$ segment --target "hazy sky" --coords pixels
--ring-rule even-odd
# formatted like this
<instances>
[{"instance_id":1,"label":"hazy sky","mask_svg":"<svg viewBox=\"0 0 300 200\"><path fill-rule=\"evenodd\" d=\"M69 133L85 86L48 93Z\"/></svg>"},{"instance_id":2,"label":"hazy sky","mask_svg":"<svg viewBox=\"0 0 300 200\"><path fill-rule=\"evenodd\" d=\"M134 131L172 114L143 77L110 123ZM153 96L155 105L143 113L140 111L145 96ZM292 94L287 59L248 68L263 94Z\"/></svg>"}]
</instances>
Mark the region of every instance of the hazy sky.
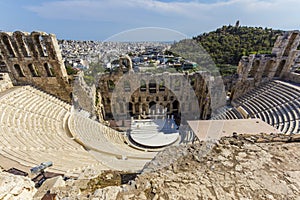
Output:
<instances>
[{"instance_id":1,"label":"hazy sky","mask_svg":"<svg viewBox=\"0 0 300 200\"><path fill-rule=\"evenodd\" d=\"M154 39L167 36L172 40L186 35L190 37L213 30L223 25L234 24L239 19L241 25L254 26L271 27L277 29L291 30L300 29L300 0L194 0L51 0L0 0L0 18L1 16L0 30L9 31L21 30L30 32L34 30L39 30L56 34L58 39L97 40L104 40L112 36L121 32L128 34L131 33L130 29L134 29L140 31L142 27L161 27L156 34L148 29L137 34ZM169 29L175 30L176 32L168 33ZM134 33L132 35L128 37L134 37Z\"/></svg>"}]
</instances>

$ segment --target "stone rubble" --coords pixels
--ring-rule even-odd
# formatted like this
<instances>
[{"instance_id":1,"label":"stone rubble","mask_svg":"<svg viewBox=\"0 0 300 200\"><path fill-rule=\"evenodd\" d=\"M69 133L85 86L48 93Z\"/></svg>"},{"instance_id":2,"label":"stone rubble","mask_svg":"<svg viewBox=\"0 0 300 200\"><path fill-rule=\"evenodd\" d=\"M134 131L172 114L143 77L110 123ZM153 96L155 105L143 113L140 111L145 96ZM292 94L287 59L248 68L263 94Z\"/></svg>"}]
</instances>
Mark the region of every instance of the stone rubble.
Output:
<instances>
[{"instance_id":1,"label":"stone rubble","mask_svg":"<svg viewBox=\"0 0 300 200\"><path fill-rule=\"evenodd\" d=\"M142 174L127 184L119 186L110 186L87 193L83 191L88 183L79 184L80 180L77 180L67 187L59 189L57 199L89 199L93 200L100 199L131 199L141 200L152 199L158 200L177 199L269 199L290 199L298 200L300 195L300 169L299 165L300 159L300 153L299 149L300 135L264 134L256 135L235 135L232 137L226 137L214 142L202 142L185 146L170 147L160 153L149 165L145 167Z\"/></svg>"},{"instance_id":2,"label":"stone rubble","mask_svg":"<svg viewBox=\"0 0 300 200\"><path fill-rule=\"evenodd\" d=\"M5 172L0 172L0 182L1 188L0 195L0 199L32 199L35 194L42 198L42 191L56 195L56 199L67 200L71 200L75 199L82 200L111 200L115 199L122 200L145 200L149 199L156 200L179 199L267 199L286 199L299 200L300 192L300 153L299 149L300 135L266 134L259 134L255 135L234 135L231 137L224 137L217 141L200 142L188 145L180 145L176 147L170 147L159 153L153 161L143 169L143 172L127 184L104 187L105 188L92 187L96 189L91 190L91 180L83 178L75 180L71 179L65 181L60 177L47 180L41 187L38 192L34 187L34 183L28 178L20 176L16 176ZM115 173L114 171L103 173L103 177L109 181Z\"/></svg>"},{"instance_id":3,"label":"stone rubble","mask_svg":"<svg viewBox=\"0 0 300 200\"><path fill-rule=\"evenodd\" d=\"M300 138L299 135L285 136L287 135L262 135L252 136L238 136L230 138L224 138L214 145L210 152L203 154L205 147L205 143L188 146L187 149L188 154L179 158L179 159L168 167L157 171L140 175L135 181L135 187L126 192L122 192L118 195L118 199L140 199L138 195L145 192L147 199L298 199L300 195L299 186L300 182L299 178L300 168L298 164L300 160L299 145ZM133 194L134 196L128 197Z\"/></svg>"},{"instance_id":4,"label":"stone rubble","mask_svg":"<svg viewBox=\"0 0 300 200\"><path fill-rule=\"evenodd\" d=\"M7 200L19 200L32 199L35 194L37 190L35 187L34 182L33 182L27 177L19 176L15 175L5 172L0 172L0 199Z\"/></svg>"}]
</instances>

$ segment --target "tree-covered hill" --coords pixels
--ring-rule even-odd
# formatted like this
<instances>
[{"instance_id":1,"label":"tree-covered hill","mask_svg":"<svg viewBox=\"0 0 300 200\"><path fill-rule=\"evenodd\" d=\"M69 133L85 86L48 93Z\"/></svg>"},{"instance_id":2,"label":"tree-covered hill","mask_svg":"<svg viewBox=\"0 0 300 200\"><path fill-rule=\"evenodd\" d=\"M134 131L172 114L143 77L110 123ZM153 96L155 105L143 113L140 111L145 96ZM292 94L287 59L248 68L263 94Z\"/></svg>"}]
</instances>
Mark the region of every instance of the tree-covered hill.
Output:
<instances>
[{"instance_id":1,"label":"tree-covered hill","mask_svg":"<svg viewBox=\"0 0 300 200\"><path fill-rule=\"evenodd\" d=\"M269 28L255 27L239 26L238 21L235 26L229 25L223 27L211 32L202 34L193 38L199 42L206 50L211 56L217 65L220 69L223 75L232 74L242 56L251 54L256 53L270 53L278 35L282 34L283 31L279 30L274 30Z\"/></svg>"}]
</instances>

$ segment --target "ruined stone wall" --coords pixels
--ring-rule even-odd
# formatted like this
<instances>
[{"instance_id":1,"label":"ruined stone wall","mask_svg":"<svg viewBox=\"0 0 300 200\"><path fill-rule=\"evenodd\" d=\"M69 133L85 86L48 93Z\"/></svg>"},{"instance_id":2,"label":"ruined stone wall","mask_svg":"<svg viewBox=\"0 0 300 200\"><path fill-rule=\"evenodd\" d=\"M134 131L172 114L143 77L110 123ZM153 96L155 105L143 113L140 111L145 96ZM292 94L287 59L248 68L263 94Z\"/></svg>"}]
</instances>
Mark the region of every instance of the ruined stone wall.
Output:
<instances>
[{"instance_id":1,"label":"ruined stone wall","mask_svg":"<svg viewBox=\"0 0 300 200\"><path fill-rule=\"evenodd\" d=\"M113 73L107 73L102 75L99 81L98 89L102 104L98 104L98 107L103 105L102 110L103 116L107 119L114 117L128 118L128 116L136 116L142 114L152 114L152 112L158 108L167 108L167 114L172 114L187 118L191 116L197 116L201 119L208 119L211 114L211 107L213 104L216 108L220 103L211 103L212 98L215 99L225 99L224 92L224 88L213 83L223 82L221 78L211 78L209 74L205 72L197 72L189 74L177 73L169 73L143 74L131 72L125 74L121 71ZM220 89L220 88L223 88L222 93Z\"/></svg>"},{"instance_id":2,"label":"ruined stone wall","mask_svg":"<svg viewBox=\"0 0 300 200\"><path fill-rule=\"evenodd\" d=\"M96 99L96 89L95 85L87 85L87 84L84 79L84 73L79 71L75 77L75 79L73 85L72 99L72 103L73 107L77 110L84 110L90 113L90 117L92 117L96 116L96 111L95 107ZM100 120L101 121L102 117Z\"/></svg>"},{"instance_id":3,"label":"ruined stone wall","mask_svg":"<svg viewBox=\"0 0 300 200\"><path fill-rule=\"evenodd\" d=\"M0 72L4 72L8 73L14 85L32 85L48 93L56 96L65 101L70 102L71 87L70 87L67 73L63 63L61 53L55 35L42 32L35 32L29 33L17 31L13 33L5 32L0 32Z\"/></svg>"},{"instance_id":4,"label":"ruined stone wall","mask_svg":"<svg viewBox=\"0 0 300 200\"><path fill-rule=\"evenodd\" d=\"M239 77L237 82L232 92L232 99L238 98L240 96L254 88L265 82L267 82L273 79L280 79L300 83L300 74L294 74L295 66L298 66L300 54L300 50L297 50L300 42L300 35L299 31L290 31L292 32L287 32L283 35L278 37L272 50L272 54L261 54L246 56L242 57L239 64L238 69L238 73Z\"/></svg>"}]
</instances>

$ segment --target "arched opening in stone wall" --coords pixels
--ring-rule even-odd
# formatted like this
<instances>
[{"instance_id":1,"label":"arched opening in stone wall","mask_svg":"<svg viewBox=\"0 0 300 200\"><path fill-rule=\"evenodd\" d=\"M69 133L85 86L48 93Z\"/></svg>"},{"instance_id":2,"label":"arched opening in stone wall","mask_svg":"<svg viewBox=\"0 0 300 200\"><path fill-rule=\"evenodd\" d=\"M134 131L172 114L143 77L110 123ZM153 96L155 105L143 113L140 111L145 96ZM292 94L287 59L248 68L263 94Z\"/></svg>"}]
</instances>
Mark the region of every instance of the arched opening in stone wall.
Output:
<instances>
[{"instance_id":1,"label":"arched opening in stone wall","mask_svg":"<svg viewBox=\"0 0 300 200\"><path fill-rule=\"evenodd\" d=\"M181 117L180 114L181 116L180 112L181 114L180 109L180 104L178 100L175 100L172 104L173 110L172 114L174 115L174 118L177 125L179 125L181 121Z\"/></svg>"},{"instance_id":2,"label":"arched opening in stone wall","mask_svg":"<svg viewBox=\"0 0 300 200\"><path fill-rule=\"evenodd\" d=\"M110 91L110 92L114 90L115 86L115 84L112 80L108 80L107 83L108 91Z\"/></svg>"},{"instance_id":3,"label":"arched opening in stone wall","mask_svg":"<svg viewBox=\"0 0 300 200\"><path fill-rule=\"evenodd\" d=\"M286 63L286 60L281 60L277 69L274 77L280 77L280 75Z\"/></svg>"},{"instance_id":4,"label":"arched opening in stone wall","mask_svg":"<svg viewBox=\"0 0 300 200\"><path fill-rule=\"evenodd\" d=\"M297 47L297 50L300 50L300 42Z\"/></svg>"},{"instance_id":5,"label":"arched opening in stone wall","mask_svg":"<svg viewBox=\"0 0 300 200\"><path fill-rule=\"evenodd\" d=\"M176 100L172 103L173 111L173 113L176 114L180 113L179 112L179 102L180 101Z\"/></svg>"},{"instance_id":6,"label":"arched opening in stone wall","mask_svg":"<svg viewBox=\"0 0 300 200\"><path fill-rule=\"evenodd\" d=\"M45 36L40 35L39 38L40 44L42 48L44 58L45 57L49 56L48 55L47 49L46 45Z\"/></svg>"},{"instance_id":7,"label":"arched opening in stone wall","mask_svg":"<svg viewBox=\"0 0 300 200\"><path fill-rule=\"evenodd\" d=\"M168 98L165 94L164 99L164 101L167 101Z\"/></svg>"},{"instance_id":8,"label":"arched opening in stone wall","mask_svg":"<svg viewBox=\"0 0 300 200\"><path fill-rule=\"evenodd\" d=\"M154 81L153 79L149 81L149 93L156 93L156 84L157 86L155 79Z\"/></svg>"},{"instance_id":9,"label":"arched opening in stone wall","mask_svg":"<svg viewBox=\"0 0 300 200\"><path fill-rule=\"evenodd\" d=\"M133 105L130 101L128 104L128 112L131 117L133 114Z\"/></svg>"},{"instance_id":10,"label":"arched opening in stone wall","mask_svg":"<svg viewBox=\"0 0 300 200\"><path fill-rule=\"evenodd\" d=\"M116 86L123 91L119 94L111 94L108 89L102 90L101 94L106 98L111 95L116 95L122 98L126 95L131 95L123 99L124 109L124 114L126 113L128 117L130 116L136 119L141 118L151 118L154 110L157 117L163 117L157 115L174 115L174 118L178 121L188 118L187 116L193 115L201 118L204 112L202 112L201 108L208 109L202 105L204 104L210 106L204 100L208 92L208 87L205 81L205 77L201 73L197 73L183 77L176 77L179 76L184 76L184 74L180 75L175 75L171 74L170 77L165 78L163 74L159 75L153 75L142 77L142 76L132 80L125 78L120 80L117 73L112 75L108 74L101 79L100 78L99 87L107 87L115 82ZM116 120L113 116L109 117L109 113L113 113L114 107L116 107L116 114L120 114L119 104L119 100L115 99L113 104L103 101L104 107L106 113L104 117L105 120ZM188 85L190 84L195 87L195 91L188 87L183 87L187 84ZM126 94L122 92L128 88ZM136 80L139 87L136 87ZM178 91L174 91L176 86ZM206 116L202 119L207 119L207 114ZM187 83L183 82L187 79ZM109 108L107 104L111 104ZM149 111L150 107L153 111Z\"/></svg>"},{"instance_id":11,"label":"arched opening in stone wall","mask_svg":"<svg viewBox=\"0 0 300 200\"><path fill-rule=\"evenodd\" d=\"M23 70L20 66L19 64L15 64L14 67L14 68L17 73L19 77L25 77L25 74Z\"/></svg>"},{"instance_id":12,"label":"arched opening in stone wall","mask_svg":"<svg viewBox=\"0 0 300 200\"><path fill-rule=\"evenodd\" d=\"M32 76L35 77L39 77L38 71L36 69L34 65L30 63L31 64L28 64L29 71L30 71Z\"/></svg>"},{"instance_id":13,"label":"arched opening in stone wall","mask_svg":"<svg viewBox=\"0 0 300 200\"><path fill-rule=\"evenodd\" d=\"M140 103L136 103L135 106L135 114L140 114ZM134 113L133 112L133 114L134 114Z\"/></svg>"},{"instance_id":14,"label":"arched opening in stone wall","mask_svg":"<svg viewBox=\"0 0 300 200\"><path fill-rule=\"evenodd\" d=\"M140 82L140 91L142 92L146 92L146 81L142 79Z\"/></svg>"},{"instance_id":15,"label":"arched opening in stone wall","mask_svg":"<svg viewBox=\"0 0 300 200\"><path fill-rule=\"evenodd\" d=\"M299 33L294 33L296 32L292 33L290 37L287 45L284 51L283 56L288 56L290 52L296 38L298 34Z\"/></svg>"},{"instance_id":16,"label":"arched opening in stone wall","mask_svg":"<svg viewBox=\"0 0 300 200\"><path fill-rule=\"evenodd\" d=\"M275 61L269 60L266 64L264 71L262 75L263 78L268 77L270 72L273 66L274 62Z\"/></svg>"},{"instance_id":17,"label":"arched opening in stone wall","mask_svg":"<svg viewBox=\"0 0 300 200\"><path fill-rule=\"evenodd\" d=\"M260 61L259 60L255 60L252 65L251 69L248 74L248 78L254 78L257 73L258 69L260 65Z\"/></svg>"},{"instance_id":18,"label":"arched opening in stone wall","mask_svg":"<svg viewBox=\"0 0 300 200\"><path fill-rule=\"evenodd\" d=\"M30 52L29 54L28 48L26 43L26 39L22 33L20 32L16 32L15 35L16 40L21 51L23 56L26 57L30 57Z\"/></svg>"},{"instance_id":19,"label":"arched opening in stone wall","mask_svg":"<svg viewBox=\"0 0 300 200\"><path fill-rule=\"evenodd\" d=\"M0 61L0 72L8 72L8 68L5 62L4 61Z\"/></svg>"},{"instance_id":20,"label":"arched opening in stone wall","mask_svg":"<svg viewBox=\"0 0 300 200\"><path fill-rule=\"evenodd\" d=\"M131 61L129 56L123 56L125 57L121 57L119 61L119 63L120 67L127 68L128 69L132 67L131 65L132 65Z\"/></svg>"},{"instance_id":21,"label":"arched opening in stone wall","mask_svg":"<svg viewBox=\"0 0 300 200\"><path fill-rule=\"evenodd\" d=\"M151 101L149 104L149 111L152 115L153 111L155 114L156 110L156 102L155 101Z\"/></svg>"},{"instance_id":22,"label":"arched opening in stone wall","mask_svg":"<svg viewBox=\"0 0 300 200\"><path fill-rule=\"evenodd\" d=\"M8 36L4 35L2 37L3 44L4 43L10 57L15 57L15 54L12 47L10 42Z\"/></svg>"},{"instance_id":23,"label":"arched opening in stone wall","mask_svg":"<svg viewBox=\"0 0 300 200\"><path fill-rule=\"evenodd\" d=\"M171 111L170 103L167 103L166 107L167 109L167 113L170 113Z\"/></svg>"},{"instance_id":24,"label":"arched opening in stone wall","mask_svg":"<svg viewBox=\"0 0 300 200\"><path fill-rule=\"evenodd\" d=\"M159 91L165 91L165 81L163 80L161 80L159 84Z\"/></svg>"},{"instance_id":25,"label":"arched opening in stone wall","mask_svg":"<svg viewBox=\"0 0 300 200\"><path fill-rule=\"evenodd\" d=\"M148 114L149 114L149 109L146 103L143 103L142 106L142 113L145 114L143 113Z\"/></svg>"},{"instance_id":26,"label":"arched opening in stone wall","mask_svg":"<svg viewBox=\"0 0 300 200\"><path fill-rule=\"evenodd\" d=\"M50 64L46 63L44 63L44 67L48 77L54 77L55 76L53 68Z\"/></svg>"},{"instance_id":27,"label":"arched opening in stone wall","mask_svg":"<svg viewBox=\"0 0 300 200\"><path fill-rule=\"evenodd\" d=\"M44 48L45 48L47 47L43 46L41 41L43 40L42 36L38 34L35 34L33 37L34 42L40 56L42 57L46 57L47 55L44 50Z\"/></svg>"},{"instance_id":28,"label":"arched opening in stone wall","mask_svg":"<svg viewBox=\"0 0 300 200\"><path fill-rule=\"evenodd\" d=\"M30 55L35 58L38 58L38 53L34 44L33 38L31 37L27 37L26 40L28 46L29 52L30 50Z\"/></svg>"}]
</instances>

